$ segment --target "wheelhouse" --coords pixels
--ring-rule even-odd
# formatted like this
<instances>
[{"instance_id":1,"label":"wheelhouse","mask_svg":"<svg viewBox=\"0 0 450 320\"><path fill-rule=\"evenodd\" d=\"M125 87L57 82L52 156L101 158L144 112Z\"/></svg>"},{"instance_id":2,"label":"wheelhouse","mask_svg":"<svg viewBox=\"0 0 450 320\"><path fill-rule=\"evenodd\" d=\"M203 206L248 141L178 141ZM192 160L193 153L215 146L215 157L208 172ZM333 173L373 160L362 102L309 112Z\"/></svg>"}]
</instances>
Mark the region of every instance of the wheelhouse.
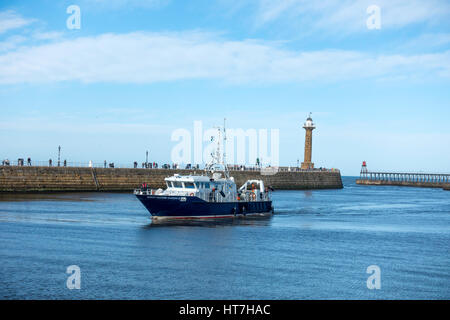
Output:
<instances>
[{"instance_id":1,"label":"wheelhouse","mask_svg":"<svg viewBox=\"0 0 450 320\"><path fill-rule=\"evenodd\" d=\"M215 202L225 202L236 201L237 193L234 181L220 178L210 178L207 176L182 176L177 174L171 177L165 178L167 189L156 194L166 195L187 196L196 196L206 201Z\"/></svg>"},{"instance_id":2,"label":"wheelhouse","mask_svg":"<svg viewBox=\"0 0 450 320\"><path fill-rule=\"evenodd\" d=\"M211 188L210 179L206 176L182 176L177 174L173 176L165 179L166 184L167 188L166 191L179 192L197 192L203 190L207 190Z\"/></svg>"}]
</instances>

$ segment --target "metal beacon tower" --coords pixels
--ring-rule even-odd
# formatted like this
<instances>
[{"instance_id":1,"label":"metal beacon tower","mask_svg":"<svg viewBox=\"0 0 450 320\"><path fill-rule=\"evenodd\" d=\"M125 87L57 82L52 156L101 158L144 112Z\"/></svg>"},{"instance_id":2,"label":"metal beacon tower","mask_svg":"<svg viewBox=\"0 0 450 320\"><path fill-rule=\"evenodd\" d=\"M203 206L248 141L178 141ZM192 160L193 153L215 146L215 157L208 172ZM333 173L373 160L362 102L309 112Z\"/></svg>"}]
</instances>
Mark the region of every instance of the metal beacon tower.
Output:
<instances>
[{"instance_id":1,"label":"metal beacon tower","mask_svg":"<svg viewBox=\"0 0 450 320\"><path fill-rule=\"evenodd\" d=\"M315 168L314 167L314 163L311 162L312 156L312 131L316 128L311 117L311 112L305 123L303 127L306 131L305 136L305 144L304 157L304 161L301 165L301 169L305 169L306 170Z\"/></svg>"}]
</instances>

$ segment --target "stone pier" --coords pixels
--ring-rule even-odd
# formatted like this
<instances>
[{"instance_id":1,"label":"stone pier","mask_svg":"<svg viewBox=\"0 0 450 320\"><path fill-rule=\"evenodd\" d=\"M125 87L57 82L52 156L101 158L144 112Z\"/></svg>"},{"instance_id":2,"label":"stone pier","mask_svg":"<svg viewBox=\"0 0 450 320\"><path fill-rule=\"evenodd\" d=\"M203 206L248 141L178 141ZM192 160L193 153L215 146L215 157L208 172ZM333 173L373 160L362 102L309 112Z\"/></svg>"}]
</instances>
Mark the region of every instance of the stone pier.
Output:
<instances>
[{"instance_id":1,"label":"stone pier","mask_svg":"<svg viewBox=\"0 0 450 320\"><path fill-rule=\"evenodd\" d=\"M202 170L149 169L105 168L50 167L49 167L0 166L0 192L52 192L65 191L69 192L78 191L122 191L129 192L146 182L150 188L165 188L164 179L176 173L181 175L194 174L203 174ZM337 189L343 187L340 172L336 170L323 171L319 170L303 171L291 171L283 170L269 175L256 171L230 171L230 175L234 178L239 188L247 179L262 179L267 186L271 186L276 190L328 189Z\"/></svg>"}]
</instances>

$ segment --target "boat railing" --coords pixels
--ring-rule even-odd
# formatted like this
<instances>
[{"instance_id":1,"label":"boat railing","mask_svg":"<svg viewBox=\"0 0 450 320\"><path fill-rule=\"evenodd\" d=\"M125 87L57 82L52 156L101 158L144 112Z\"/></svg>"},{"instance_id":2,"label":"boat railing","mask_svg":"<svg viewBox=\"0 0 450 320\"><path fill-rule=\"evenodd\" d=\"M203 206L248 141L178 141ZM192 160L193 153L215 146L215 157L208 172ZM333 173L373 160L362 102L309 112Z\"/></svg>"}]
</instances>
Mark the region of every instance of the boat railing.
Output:
<instances>
[{"instance_id":1,"label":"boat railing","mask_svg":"<svg viewBox=\"0 0 450 320\"><path fill-rule=\"evenodd\" d=\"M135 189L134 192L135 195L166 195L163 189L159 189L141 188L137 188L139 189ZM184 196L184 193L183 194Z\"/></svg>"},{"instance_id":2,"label":"boat railing","mask_svg":"<svg viewBox=\"0 0 450 320\"><path fill-rule=\"evenodd\" d=\"M232 197L228 193L224 198L220 192L216 192L208 191L204 193L200 193L200 198L208 202L214 202L218 203L225 202L229 202L233 200Z\"/></svg>"},{"instance_id":3,"label":"boat railing","mask_svg":"<svg viewBox=\"0 0 450 320\"><path fill-rule=\"evenodd\" d=\"M271 198L270 192L266 192L257 194L253 192L249 191L245 191L240 194L239 201L242 202L262 201L269 201Z\"/></svg>"},{"instance_id":4,"label":"boat railing","mask_svg":"<svg viewBox=\"0 0 450 320\"><path fill-rule=\"evenodd\" d=\"M172 190L169 194L161 189L143 189L141 188L133 190L135 195L155 195L166 196L170 195L175 196L195 196L205 201L210 202L222 203L223 202L229 202L234 199L230 199L230 195L222 196L220 192L204 191L201 190L192 192L180 191L174 191ZM237 200L240 202L267 201L269 201L271 198L270 192L256 193L249 191L242 192Z\"/></svg>"},{"instance_id":5,"label":"boat railing","mask_svg":"<svg viewBox=\"0 0 450 320\"><path fill-rule=\"evenodd\" d=\"M134 192L135 195L146 195L175 196L195 196L205 201L210 202L225 202L230 201L229 197L223 197L220 192L204 191L188 191L190 192L184 191L176 191L172 190L169 192L164 191L161 189L144 189L135 189Z\"/></svg>"},{"instance_id":6,"label":"boat railing","mask_svg":"<svg viewBox=\"0 0 450 320\"><path fill-rule=\"evenodd\" d=\"M156 190L152 189L135 189L134 192L135 195L154 195L156 192Z\"/></svg>"}]
</instances>

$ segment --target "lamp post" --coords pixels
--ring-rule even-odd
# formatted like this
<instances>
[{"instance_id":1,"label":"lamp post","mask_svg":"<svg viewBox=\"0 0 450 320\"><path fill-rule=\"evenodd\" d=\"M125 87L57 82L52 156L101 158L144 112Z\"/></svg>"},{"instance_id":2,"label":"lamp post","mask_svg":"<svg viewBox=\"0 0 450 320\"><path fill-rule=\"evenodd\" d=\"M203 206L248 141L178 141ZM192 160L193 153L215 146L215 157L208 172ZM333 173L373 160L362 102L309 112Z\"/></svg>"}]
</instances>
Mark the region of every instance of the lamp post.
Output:
<instances>
[{"instance_id":1,"label":"lamp post","mask_svg":"<svg viewBox=\"0 0 450 320\"><path fill-rule=\"evenodd\" d=\"M59 168L60 165L60 156L61 146L58 146L58 163L57 164Z\"/></svg>"},{"instance_id":2,"label":"lamp post","mask_svg":"<svg viewBox=\"0 0 450 320\"><path fill-rule=\"evenodd\" d=\"M145 167L148 168L148 149L146 152L146 158Z\"/></svg>"}]
</instances>

